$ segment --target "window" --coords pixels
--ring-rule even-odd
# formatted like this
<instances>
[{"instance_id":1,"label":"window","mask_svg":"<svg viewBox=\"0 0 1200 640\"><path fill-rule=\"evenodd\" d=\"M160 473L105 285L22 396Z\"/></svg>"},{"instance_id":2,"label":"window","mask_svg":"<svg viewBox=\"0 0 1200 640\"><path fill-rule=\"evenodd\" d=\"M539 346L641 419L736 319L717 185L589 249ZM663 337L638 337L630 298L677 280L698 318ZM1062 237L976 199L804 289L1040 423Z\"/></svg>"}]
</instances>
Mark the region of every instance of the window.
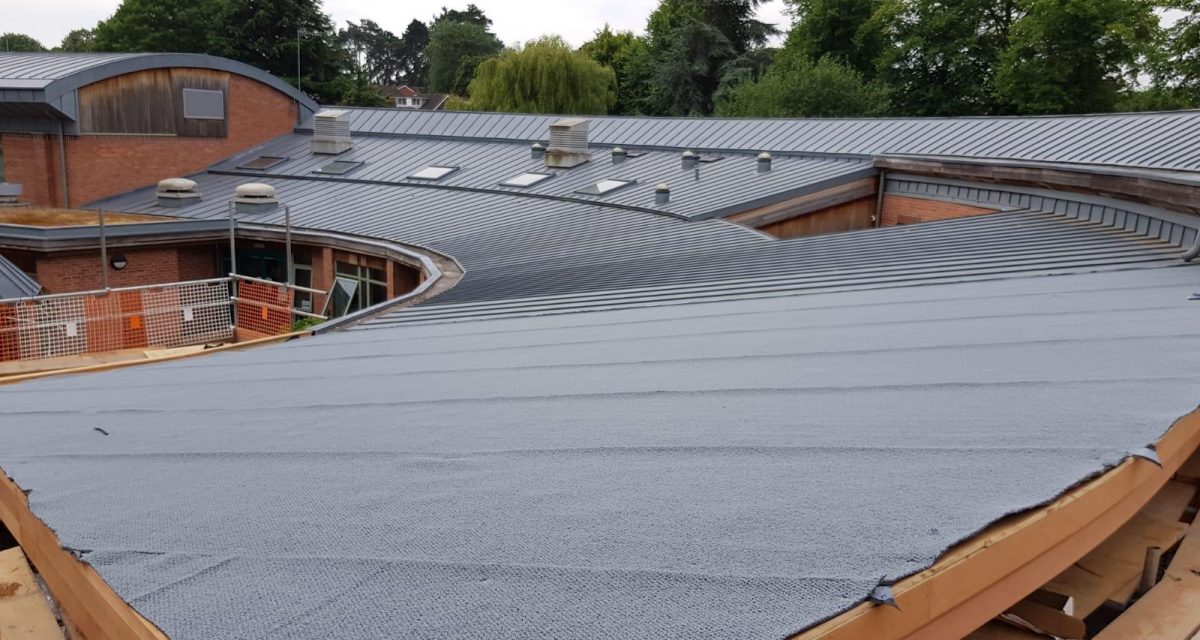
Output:
<instances>
[{"instance_id":1,"label":"window","mask_svg":"<svg viewBox=\"0 0 1200 640\"><path fill-rule=\"evenodd\" d=\"M365 162L357 161L349 161L339 160L323 166L313 171L314 173L336 175L343 175L352 171L363 165Z\"/></svg>"},{"instance_id":2,"label":"window","mask_svg":"<svg viewBox=\"0 0 1200 640\"><path fill-rule=\"evenodd\" d=\"M703 155L698 158L698 162L703 163L714 163L719 161L723 159L723 156L711 155Z\"/></svg>"},{"instance_id":3,"label":"window","mask_svg":"<svg viewBox=\"0 0 1200 640\"><path fill-rule=\"evenodd\" d=\"M225 103L224 92L219 90L206 90L185 88L182 90L183 116L187 119L225 120Z\"/></svg>"},{"instance_id":4,"label":"window","mask_svg":"<svg viewBox=\"0 0 1200 640\"><path fill-rule=\"evenodd\" d=\"M590 195L604 195L625 187L636 184L636 180L605 179L577 190L576 193Z\"/></svg>"},{"instance_id":5,"label":"window","mask_svg":"<svg viewBox=\"0 0 1200 640\"><path fill-rule=\"evenodd\" d=\"M355 281L357 286L346 312L353 312L383 302L387 299L387 292L386 273L382 270L338 261L336 265L336 273L339 279L346 279Z\"/></svg>"},{"instance_id":6,"label":"window","mask_svg":"<svg viewBox=\"0 0 1200 640\"><path fill-rule=\"evenodd\" d=\"M259 156L247 162L237 165L237 169L242 169L260 171L272 167L285 161L288 158L272 156Z\"/></svg>"},{"instance_id":7,"label":"window","mask_svg":"<svg viewBox=\"0 0 1200 640\"><path fill-rule=\"evenodd\" d=\"M434 181L440 180L448 175L457 171L460 167L439 166L434 166L426 167L415 173L408 176L411 179Z\"/></svg>"},{"instance_id":8,"label":"window","mask_svg":"<svg viewBox=\"0 0 1200 640\"><path fill-rule=\"evenodd\" d=\"M527 172L501 182L501 186L518 187L530 187L556 175L551 173L531 172Z\"/></svg>"}]
</instances>

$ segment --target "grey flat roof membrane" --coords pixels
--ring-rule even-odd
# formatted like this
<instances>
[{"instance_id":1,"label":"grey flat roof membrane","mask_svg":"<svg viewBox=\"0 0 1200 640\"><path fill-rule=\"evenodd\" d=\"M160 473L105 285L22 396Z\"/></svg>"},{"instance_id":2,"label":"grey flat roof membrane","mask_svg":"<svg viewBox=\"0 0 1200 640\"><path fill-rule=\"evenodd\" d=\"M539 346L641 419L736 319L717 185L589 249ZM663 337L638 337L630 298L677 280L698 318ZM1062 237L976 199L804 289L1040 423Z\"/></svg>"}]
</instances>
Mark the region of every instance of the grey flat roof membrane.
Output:
<instances>
[{"instance_id":1,"label":"grey flat roof membrane","mask_svg":"<svg viewBox=\"0 0 1200 640\"><path fill-rule=\"evenodd\" d=\"M1036 505L1152 441L1197 402L1197 304L1187 302L1200 270L1180 267L842 293L345 332L250 351L0 387L0 421L6 434L0 467L28 490L32 510L124 597L175 640L251 638L781 638L862 601L882 577L898 578L929 566L942 550L1006 514Z\"/></svg>"}]
</instances>

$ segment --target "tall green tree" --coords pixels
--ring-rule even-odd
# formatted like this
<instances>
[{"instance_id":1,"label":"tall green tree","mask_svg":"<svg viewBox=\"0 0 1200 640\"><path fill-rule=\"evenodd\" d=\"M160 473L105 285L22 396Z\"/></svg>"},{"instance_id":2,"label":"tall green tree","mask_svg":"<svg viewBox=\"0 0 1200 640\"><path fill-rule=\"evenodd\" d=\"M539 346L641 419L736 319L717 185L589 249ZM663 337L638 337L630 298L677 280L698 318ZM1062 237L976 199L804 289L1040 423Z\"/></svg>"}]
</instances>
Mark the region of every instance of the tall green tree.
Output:
<instances>
[{"instance_id":1,"label":"tall green tree","mask_svg":"<svg viewBox=\"0 0 1200 640\"><path fill-rule=\"evenodd\" d=\"M340 75L353 67L349 57L336 43L336 35L331 18L322 11L318 0L222 0L224 5L220 11L218 40L223 54L301 84L303 90L326 102L337 102L340 97L334 83Z\"/></svg>"},{"instance_id":2,"label":"tall green tree","mask_svg":"<svg viewBox=\"0 0 1200 640\"><path fill-rule=\"evenodd\" d=\"M1159 22L1152 3L1147 0L1028 0L1028 12L1014 27L1008 47L1001 59L996 81L997 95L1019 113L1071 113L1112 111L1135 76L1144 57L1159 41Z\"/></svg>"},{"instance_id":3,"label":"tall green tree","mask_svg":"<svg viewBox=\"0 0 1200 640\"><path fill-rule=\"evenodd\" d=\"M1004 110L997 100L994 82L1000 56L1007 49L1010 30L1023 14L1023 3L1030 0L962 0L952 3L941 0L890 0L876 12L876 19L885 24L890 43L880 62L880 75L893 89L893 108L901 114L927 116L990 114Z\"/></svg>"},{"instance_id":4,"label":"tall green tree","mask_svg":"<svg viewBox=\"0 0 1200 640\"><path fill-rule=\"evenodd\" d=\"M11 32L0 35L0 51L13 52L39 52L46 51L46 48L37 40L31 36L24 34Z\"/></svg>"},{"instance_id":5,"label":"tall green tree","mask_svg":"<svg viewBox=\"0 0 1200 640\"><path fill-rule=\"evenodd\" d=\"M707 115L713 112L715 95L726 72L734 66L735 61L747 61L746 54L755 48L760 47L778 30L756 19L755 14L762 0L663 0L651 15L647 26L649 81L649 92L641 102L646 112L665 115Z\"/></svg>"},{"instance_id":6,"label":"tall green tree","mask_svg":"<svg viewBox=\"0 0 1200 640\"><path fill-rule=\"evenodd\" d=\"M90 52L96 50L95 39L95 33L93 29L80 28L70 31L63 39L60 46L55 50L65 52Z\"/></svg>"},{"instance_id":7,"label":"tall green tree","mask_svg":"<svg viewBox=\"0 0 1200 640\"><path fill-rule=\"evenodd\" d=\"M427 82L429 63L427 52L429 41L429 29L423 22L414 19L409 24L400 39L400 47L397 57L400 69L401 82L411 85L424 87Z\"/></svg>"},{"instance_id":8,"label":"tall green tree","mask_svg":"<svg viewBox=\"0 0 1200 640\"><path fill-rule=\"evenodd\" d=\"M430 30L428 51L429 61L428 88L436 92L464 94L475 73L476 67L485 59L499 53L503 48L502 43L484 27L472 22L460 22L449 20L437 20Z\"/></svg>"},{"instance_id":9,"label":"tall green tree","mask_svg":"<svg viewBox=\"0 0 1200 640\"><path fill-rule=\"evenodd\" d=\"M830 117L877 116L886 114L889 106L888 90L880 83L864 79L858 71L828 56L814 62L798 52L789 51L779 55L768 71L759 79L738 85L719 100L717 107L717 115L745 117Z\"/></svg>"},{"instance_id":10,"label":"tall green tree","mask_svg":"<svg viewBox=\"0 0 1200 640\"><path fill-rule=\"evenodd\" d=\"M1165 42L1150 55L1148 60L1154 77L1153 97L1150 102L1193 106L1200 105L1200 0L1168 0L1163 3L1178 19L1164 32Z\"/></svg>"},{"instance_id":11,"label":"tall green tree","mask_svg":"<svg viewBox=\"0 0 1200 640\"><path fill-rule=\"evenodd\" d=\"M491 28L493 21L480 9L472 3L467 5L466 10L458 10L442 8L442 12L433 19L431 24L435 25L439 22L444 21L472 24L478 25L486 30Z\"/></svg>"},{"instance_id":12,"label":"tall green tree","mask_svg":"<svg viewBox=\"0 0 1200 640\"><path fill-rule=\"evenodd\" d=\"M637 36L631 31L614 32L607 23L602 29L597 31L594 37L580 47L579 52L613 71L616 79L617 95L613 111L622 114L634 114L639 113L649 93L649 81L650 73L647 44L644 39Z\"/></svg>"},{"instance_id":13,"label":"tall green tree","mask_svg":"<svg viewBox=\"0 0 1200 640\"><path fill-rule=\"evenodd\" d=\"M338 32L338 42L355 63L356 74L361 74L371 83L382 85L398 83L403 73L400 57L402 45L401 39L371 20L364 19L357 23L348 22L347 27Z\"/></svg>"},{"instance_id":14,"label":"tall green tree","mask_svg":"<svg viewBox=\"0 0 1200 640\"><path fill-rule=\"evenodd\" d=\"M522 48L505 50L500 55L483 61L478 67L469 87L471 106L480 110L530 113L605 114L614 105L616 94L616 77L613 71L572 48L558 36L549 36L528 43Z\"/></svg>"},{"instance_id":15,"label":"tall green tree","mask_svg":"<svg viewBox=\"0 0 1200 640\"><path fill-rule=\"evenodd\" d=\"M785 0L794 19L785 47L814 62L828 56L849 66L869 79L876 75L879 60L883 53L886 42L883 25L876 17L885 0Z\"/></svg>"},{"instance_id":16,"label":"tall green tree","mask_svg":"<svg viewBox=\"0 0 1200 640\"><path fill-rule=\"evenodd\" d=\"M123 0L113 15L97 24L95 30L94 47L99 51L132 52L177 52L221 54L225 53L219 33L225 6L225 0Z\"/></svg>"}]
</instances>

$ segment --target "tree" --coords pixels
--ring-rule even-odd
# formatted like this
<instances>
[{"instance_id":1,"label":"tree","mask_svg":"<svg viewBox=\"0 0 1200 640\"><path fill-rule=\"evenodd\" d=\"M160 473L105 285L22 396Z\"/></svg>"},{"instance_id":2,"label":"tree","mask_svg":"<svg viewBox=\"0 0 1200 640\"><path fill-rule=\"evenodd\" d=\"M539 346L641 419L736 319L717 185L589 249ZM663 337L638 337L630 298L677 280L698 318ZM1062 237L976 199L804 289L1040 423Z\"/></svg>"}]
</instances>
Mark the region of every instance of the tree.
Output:
<instances>
[{"instance_id":1,"label":"tree","mask_svg":"<svg viewBox=\"0 0 1200 640\"><path fill-rule=\"evenodd\" d=\"M996 81L997 94L1019 113L1059 113L1104 112L1113 110L1138 70L1139 62L1158 40L1159 28L1153 5L1148 0L1028 0L1029 12L1014 27L1009 45L1001 59Z\"/></svg>"},{"instance_id":2,"label":"tree","mask_svg":"<svg viewBox=\"0 0 1200 640\"><path fill-rule=\"evenodd\" d=\"M721 99L717 107L717 115L747 117L839 117L884 115L888 110L889 98L886 88L878 82L866 80L858 71L828 56L814 62L798 52L787 52L779 57L761 78L738 86Z\"/></svg>"},{"instance_id":3,"label":"tree","mask_svg":"<svg viewBox=\"0 0 1200 640\"><path fill-rule=\"evenodd\" d=\"M1179 102L1193 105L1200 104L1200 0L1168 0L1164 5L1179 14L1178 19L1165 33L1166 42L1150 60L1158 93L1174 95Z\"/></svg>"},{"instance_id":4,"label":"tree","mask_svg":"<svg viewBox=\"0 0 1200 640\"><path fill-rule=\"evenodd\" d=\"M63 39L57 50L64 52L88 52L95 51L95 31L92 29L81 28L70 31Z\"/></svg>"},{"instance_id":5,"label":"tree","mask_svg":"<svg viewBox=\"0 0 1200 640\"><path fill-rule=\"evenodd\" d=\"M763 45L777 30L753 17L762 0L663 0L650 17L647 29L648 52L646 65L649 91L641 103L642 108L649 113L669 115L707 115L712 113L715 94L726 71L731 70L731 63L743 58L750 51Z\"/></svg>"},{"instance_id":6,"label":"tree","mask_svg":"<svg viewBox=\"0 0 1200 640\"><path fill-rule=\"evenodd\" d=\"M880 22L891 41L880 63L880 75L893 89L893 108L902 114L930 116L988 114L1003 110L997 103L994 79L999 57L1008 45L1009 31L1022 14L1021 3L1016 0L962 0L952 3L941 0L891 0L877 11L874 19Z\"/></svg>"},{"instance_id":7,"label":"tree","mask_svg":"<svg viewBox=\"0 0 1200 640\"><path fill-rule=\"evenodd\" d=\"M386 85L398 83L403 71L400 56L402 44L399 38L373 21L364 19L357 24L348 21L347 27L338 33L338 42L355 63L357 72L364 74L369 82Z\"/></svg>"},{"instance_id":8,"label":"tree","mask_svg":"<svg viewBox=\"0 0 1200 640\"><path fill-rule=\"evenodd\" d=\"M444 6L441 13L434 18L431 24L435 25L439 22L444 21L470 24L474 24L488 30L492 25L492 20L486 16L482 10L472 3L468 5L466 9L461 11L457 10L448 10Z\"/></svg>"},{"instance_id":9,"label":"tree","mask_svg":"<svg viewBox=\"0 0 1200 640\"><path fill-rule=\"evenodd\" d=\"M438 19L430 30L428 51L429 63L428 85L431 91L460 94L465 93L479 63L485 59L498 53L503 49L502 43L484 27L474 23Z\"/></svg>"},{"instance_id":10,"label":"tree","mask_svg":"<svg viewBox=\"0 0 1200 640\"><path fill-rule=\"evenodd\" d=\"M136 52L160 51L220 54L224 53L219 41L217 29L224 4L223 0L123 0L113 15L97 24L95 29L94 46L97 51Z\"/></svg>"},{"instance_id":11,"label":"tree","mask_svg":"<svg viewBox=\"0 0 1200 640\"><path fill-rule=\"evenodd\" d=\"M47 50L39 41L32 37L24 34L10 32L0 35L0 48L7 52L40 52Z\"/></svg>"},{"instance_id":12,"label":"tree","mask_svg":"<svg viewBox=\"0 0 1200 640\"><path fill-rule=\"evenodd\" d=\"M605 114L616 100L616 77L612 70L573 50L560 36L538 38L519 49L507 49L498 56L483 61L478 67L469 87L472 107L479 110L532 113Z\"/></svg>"},{"instance_id":13,"label":"tree","mask_svg":"<svg viewBox=\"0 0 1200 640\"><path fill-rule=\"evenodd\" d=\"M427 50L429 42L429 29L423 22L414 19L408 26L400 39L400 47L397 57L402 82L409 85L426 86L429 64Z\"/></svg>"},{"instance_id":14,"label":"tree","mask_svg":"<svg viewBox=\"0 0 1200 640\"><path fill-rule=\"evenodd\" d=\"M340 74L351 67L348 55L336 46L336 36L331 18L321 10L318 0L223 0L224 7L217 22L221 25L218 38L223 54L293 81L325 103L338 101L340 96L334 82ZM297 68L297 47L300 52L300 68Z\"/></svg>"},{"instance_id":15,"label":"tree","mask_svg":"<svg viewBox=\"0 0 1200 640\"><path fill-rule=\"evenodd\" d=\"M789 33L785 48L796 52L814 62L827 55L849 66L864 76L872 79L876 75L878 62L884 51L885 41L882 25L875 17L883 5L883 0L786 0L795 21Z\"/></svg>"},{"instance_id":16,"label":"tree","mask_svg":"<svg viewBox=\"0 0 1200 640\"><path fill-rule=\"evenodd\" d=\"M649 93L649 79L648 50L645 40L637 36L630 31L615 32L606 24L603 29L597 31L593 39L580 46L579 52L613 71L616 79L617 95L613 109L615 113L628 114L638 114Z\"/></svg>"}]
</instances>

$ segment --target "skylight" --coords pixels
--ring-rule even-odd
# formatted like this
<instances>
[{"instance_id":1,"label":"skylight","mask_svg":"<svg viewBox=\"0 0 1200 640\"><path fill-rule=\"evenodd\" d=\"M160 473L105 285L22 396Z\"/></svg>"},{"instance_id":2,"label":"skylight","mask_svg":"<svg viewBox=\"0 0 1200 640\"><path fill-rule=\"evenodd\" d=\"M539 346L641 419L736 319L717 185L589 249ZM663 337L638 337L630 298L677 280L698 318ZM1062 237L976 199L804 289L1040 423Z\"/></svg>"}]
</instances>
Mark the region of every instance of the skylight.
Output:
<instances>
[{"instance_id":1,"label":"skylight","mask_svg":"<svg viewBox=\"0 0 1200 640\"><path fill-rule=\"evenodd\" d=\"M440 166L435 165L426 167L415 173L408 176L411 179L435 181L440 180L450 174L458 170L460 167Z\"/></svg>"},{"instance_id":2,"label":"skylight","mask_svg":"<svg viewBox=\"0 0 1200 640\"><path fill-rule=\"evenodd\" d=\"M314 173L337 175L343 175L358 168L365 163L358 161L337 160L314 170Z\"/></svg>"},{"instance_id":3,"label":"skylight","mask_svg":"<svg viewBox=\"0 0 1200 640\"><path fill-rule=\"evenodd\" d=\"M723 159L723 156L713 155L703 155L698 158L699 163L714 163L719 161Z\"/></svg>"},{"instance_id":4,"label":"skylight","mask_svg":"<svg viewBox=\"0 0 1200 640\"><path fill-rule=\"evenodd\" d=\"M635 184L636 180L605 179L577 190L576 193L591 195L604 195L616 190Z\"/></svg>"},{"instance_id":5,"label":"skylight","mask_svg":"<svg viewBox=\"0 0 1200 640\"><path fill-rule=\"evenodd\" d=\"M237 166L238 169L254 170L259 171L272 167L287 160L288 158L272 156L260 156Z\"/></svg>"},{"instance_id":6,"label":"skylight","mask_svg":"<svg viewBox=\"0 0 1200 640\"><path fill-rule=\"evenodd\" d=\"M503 186L518 187L530 187L554 176L552 173L526 172L499 183Z\"/></svg>"}]
</instances>

